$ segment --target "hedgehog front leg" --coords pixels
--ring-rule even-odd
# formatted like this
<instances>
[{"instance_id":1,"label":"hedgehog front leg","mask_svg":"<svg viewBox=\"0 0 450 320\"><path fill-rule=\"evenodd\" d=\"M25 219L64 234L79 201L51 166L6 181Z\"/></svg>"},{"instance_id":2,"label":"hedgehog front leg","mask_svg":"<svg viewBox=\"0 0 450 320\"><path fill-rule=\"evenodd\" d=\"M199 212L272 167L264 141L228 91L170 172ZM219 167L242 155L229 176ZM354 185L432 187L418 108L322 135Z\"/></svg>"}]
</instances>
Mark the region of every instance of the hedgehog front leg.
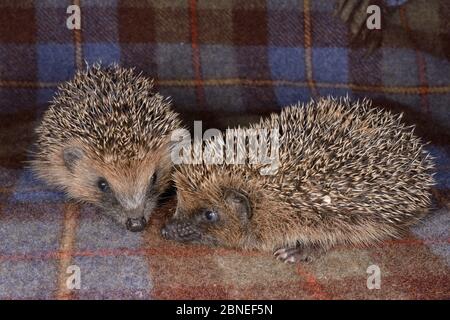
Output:
<instances>
[{"instance_id":1,"label":"hedgehog front leg","mask_svg":"<svg viewBox=\"0 0 450 320\"><path fill-rule=\"evenodd\" d=\"M294 263L305 262L309 263L314 261L319 258L327 252L327 249L322 246L314 245L310 245L298 244L293 247L284 247L277 249L274 253L275 258L285 263Z\"/></svg>"}]
</instances>

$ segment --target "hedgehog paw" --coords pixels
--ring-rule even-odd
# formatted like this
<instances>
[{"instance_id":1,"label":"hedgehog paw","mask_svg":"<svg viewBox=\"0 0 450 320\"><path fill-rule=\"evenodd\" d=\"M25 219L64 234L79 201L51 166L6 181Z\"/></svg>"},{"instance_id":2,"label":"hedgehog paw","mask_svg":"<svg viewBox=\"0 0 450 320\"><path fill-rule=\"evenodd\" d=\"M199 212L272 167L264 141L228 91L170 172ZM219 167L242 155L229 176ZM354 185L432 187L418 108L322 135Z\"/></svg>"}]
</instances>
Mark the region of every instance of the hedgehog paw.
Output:
<instances>
[{"instance_id":1,"label":"hedgehog paw","mask_svg":"<svg viewBox=\"0 0 450 320\"><path fill-rule=\"evenodd\" d=\"M286 247L278 249L274 253L275 258L285 263L294 263L305 262L309 263L314 261L317 258L322 255L323 251L317 248L310 246L306 247L302 246L297 246L295 247Z\"/></svg>"},{"instance_id":2,"label":"hedgehog paw","mask_svg":"<svg viewBox=\"0 0 450 320\"><path fill-rule=\"evenodd\" d=\"M387 16L388 14L386 7L381 0L338 0L334 15L338 16L341 20L349 26L349 30L352 42L359 42L367 45L368 49L365 54L367 56L374 52L380 45L382 40L382 34L381 30L369 30L366 25L367 17L367 8L371 5L377 5L383 12L382 17Z\"/></svg>"}]
</instances>

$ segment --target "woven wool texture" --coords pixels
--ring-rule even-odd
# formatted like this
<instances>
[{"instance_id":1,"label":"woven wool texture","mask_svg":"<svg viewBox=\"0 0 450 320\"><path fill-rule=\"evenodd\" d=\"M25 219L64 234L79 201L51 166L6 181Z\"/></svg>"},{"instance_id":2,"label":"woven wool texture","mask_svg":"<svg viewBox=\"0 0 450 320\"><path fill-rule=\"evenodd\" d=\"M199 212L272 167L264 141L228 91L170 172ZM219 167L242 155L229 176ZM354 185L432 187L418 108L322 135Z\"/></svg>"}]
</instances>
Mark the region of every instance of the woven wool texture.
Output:
<instances>
[{"instance_id":1,"label":"woven wool texture","mask_svg":"<svg viewBox=\"0 0 450 320\"><path fill-rule=\"evenodd\" d=\"M350 42L348 26L332 14L335 2L328 0L186 0L124 1L24 1L0 0L0 299L69 299L98 298L152 299L185 298L305 299L382 298L413 299L450 299L450 215L449 211L450 165L450 4L445 0L389 1L402 5L390 7L395 11L385 30L381 47L368 56L363 45ZM431 143L426 147L436 158L438 183L434 189L436 212L411 230L405 239L388 241L373 248L338 247L316 263L295 265L281 264L267 254L197 246L185 246L162 240L158 232L164 221L174 210L175 201L170 201L158 209L145 232L136 234L127 231L89 206L74 204L35 178L26 167L27 152L33 141L33 129L52 97L58 84L71 78L76 70L98 61L133 67L156 80L157 88L163 95L171 96L176 110L180 112L188 125L192 119L204 120L204 126L224 127L253 120L290 104L325 95L373 98L376 104L395 112L405 112L405 122L416 125L416 133ZM66 28L67 7L77 3L81 8L82 28L76 31ZM66 287L66 269L71 264L81 268L81 290L71 290ZM381 290L369 290L366 285L368 266L379 265L381 272Z\"/></svg>"}]
</instances>

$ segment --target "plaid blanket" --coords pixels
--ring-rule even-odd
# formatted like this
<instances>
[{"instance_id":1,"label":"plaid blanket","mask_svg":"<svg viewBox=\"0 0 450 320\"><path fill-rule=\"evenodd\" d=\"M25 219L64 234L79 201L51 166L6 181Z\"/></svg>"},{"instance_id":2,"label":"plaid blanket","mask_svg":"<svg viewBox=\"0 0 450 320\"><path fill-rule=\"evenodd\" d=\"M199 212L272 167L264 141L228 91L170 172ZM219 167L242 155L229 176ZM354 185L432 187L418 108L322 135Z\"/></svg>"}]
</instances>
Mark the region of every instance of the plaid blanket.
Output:
<instances>
[{"instance_id":1,"label":"plaid blanket","mask_svg":"<svg viewBox=\"0 0 450 320\"><path fill-rule=\"evenodd\" d=\"M445 0L388 1L395 6L393 15L384 28L382 46L367 57L364 46L350 43L348 27L333 14L334 0L198 0L102 1L0 0L0 299L59 299L108 298L151 299L184 298L308 299L379 298L414 299L450 299L450 199L450 60L450 3ZM247 122L289 104L323 95L369 96L386 109L405 112L405 122L417 125L417 133L430 143L429 150L438 160L437 185L434 191L436 212L411 230L406 239L389 241L372 248L338 248L314 264L288 265L280 263L267 254L181 245L162 240L158 232L165 218L172 213L175 205L173 200L161 206L145 232L136 234L128 232L90 206L74 204L33 177L25 165L28 150L33 140L33 128L60 83L71 78L76 70L97 61L119 63L123 66L135 67L149 77L154 77L161 93L172 97L176 107L189 125L192 119L204 120L204 126L224 127ZM72 4L81 6L81 30L71 30L66 27L67 7ZM80 267L82 288L71 290L67 288L68 266ZM381 279L380 289L368 289L367 283L372 265L379 268Z\"/></svg>"}]
</instances>

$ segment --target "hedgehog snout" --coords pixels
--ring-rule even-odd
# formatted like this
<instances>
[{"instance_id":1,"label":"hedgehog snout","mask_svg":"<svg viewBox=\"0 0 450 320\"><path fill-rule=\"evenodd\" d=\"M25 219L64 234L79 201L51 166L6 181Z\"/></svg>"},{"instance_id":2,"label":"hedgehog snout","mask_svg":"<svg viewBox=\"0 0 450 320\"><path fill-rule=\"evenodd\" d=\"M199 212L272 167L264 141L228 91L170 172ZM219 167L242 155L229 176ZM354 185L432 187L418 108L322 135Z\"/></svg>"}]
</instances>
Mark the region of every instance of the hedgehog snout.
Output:
<instances>
[{"instance_id":1,"label":"hedgehog snout","mask_svg":"<svg viewBox=\"0 0 450 320\"><path fill-rule=\"evenodd\" d=\"M146 221L144 217L139 217L141 218L128 218L126 222L126 226L128 230L134 232L138 232L143 231L146 225Z\"/></svg>"},{"instance_id":2,"label":"hedgehog snout","mask_svg":"<svg viewBox=\"0 0 450 320\"><path fill-rule=\"evenodd\" d=\"M174 240L182 242L186 242L198 240L201 238L201 234L197 230L190 222L180 220L172 220L165 225L161 230L162 237L168 240Z\"/></svg>"}]
</instances>

